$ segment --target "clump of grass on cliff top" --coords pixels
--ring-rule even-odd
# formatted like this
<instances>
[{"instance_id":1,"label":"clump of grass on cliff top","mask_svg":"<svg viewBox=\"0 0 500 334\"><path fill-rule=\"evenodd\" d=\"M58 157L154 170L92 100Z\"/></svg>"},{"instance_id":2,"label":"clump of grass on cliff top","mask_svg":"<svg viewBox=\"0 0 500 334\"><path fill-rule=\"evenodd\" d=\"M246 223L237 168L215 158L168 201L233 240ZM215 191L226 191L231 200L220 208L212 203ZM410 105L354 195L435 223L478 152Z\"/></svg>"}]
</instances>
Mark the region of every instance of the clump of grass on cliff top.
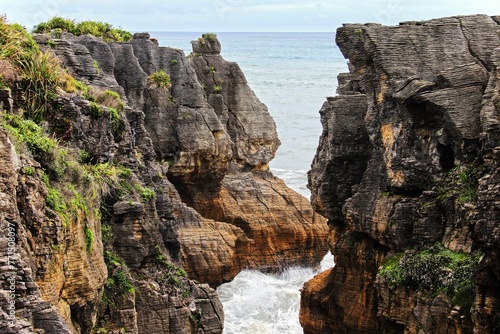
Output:
<instances>
[{"instance_id":1,"label":"clump of grass on cliff top","mask_svg":"<svg viewBox=\"0 0 500 334\"><path fill-rule=\"evenodd\" d=\"M202 43L203 44L207 41L215 41L217 38L217 34L213 33L206 33L202 34L202 37L198 38L198 42Z\"/></svg>"},{"instance_id":2,"label":"clump of grass on cliff top","mask_svg":"<svg viewBox=\"0 0 500 334\"><path fill-rule=\"evenodd\" d=\"M58 60L51 51L42 52L30 34L21 25L8 23L6 17L2 16L0 19L0 59L11 64L20 75L22 88L25 94L26 103L25 108L27 112L26 116L38 122L42 120L43 114L47 107L57 96L59 90L64 91L66 88L71 89L75 89L74 78L67 73L60 65Z\"/></svg>"},{"instance_id":3,"label":"clump of grass on cliff top","mask_svg":"<svg viewBox=\"0 0 500 334\"><path fill-rule=\"evenodd\" d=\"M30 53L39 51L38 46L31 36L23 27L18 24L9 24L5 15L0 17L0 59L6 59L14 61L28 57Z\"/></svg>"},{"instance_id":4,"label":"clump of grass on cliff top","mask_svg":"<svg viewBox=\"0 0 500 334\"><path fill-rule=\"evenodd\" d=\"M63 31L71 33L77 36L84 35L90 35L101 38L106 41L126 42L132 38L132 36L130 32L117 28L108 23L99 21L84 21L76 23L74 20L67 19L60 17L54 17L46 22L39 23L33 30L36 33L49 33L53 30L56 34Z\"/></svg>"},{"instance_id":5,"label":"clump of grass on cliff top","mask_svg":"<svg viewBox=\"0 0 500 334\"><path fill-rule=\"evenodd\" d=\"M452 298L452 304L461 306L464 311L470 310L474 300L475 294L475 286L472 280L472 276L476 269L483 255L477 252L469 254L465 253L451 251L440 244L435 245L419 252L412 252L400 253L387 257L384 262L378 274L393 288L402 285L414 290L426 290L436 294L442 291Z\"/></svg>"},{"instance_id":6,"label":"clump of grass on cliff top","mask_svg":"<svg viewBox=\"0 0 500 334\"><path fill-rule=\"evenodd\" d=\"M32 119L40 120L40 115L48 102L54 99L56 95L56 90L62 83L61 77L62 73L54 56L48 53L42 53L30 34L20 25L8 23L5 16L0 17L0 59L7 61L21 72L23 90L24 90L27 103L27 110L31 113Z\"/></svg>"}]
</instances>

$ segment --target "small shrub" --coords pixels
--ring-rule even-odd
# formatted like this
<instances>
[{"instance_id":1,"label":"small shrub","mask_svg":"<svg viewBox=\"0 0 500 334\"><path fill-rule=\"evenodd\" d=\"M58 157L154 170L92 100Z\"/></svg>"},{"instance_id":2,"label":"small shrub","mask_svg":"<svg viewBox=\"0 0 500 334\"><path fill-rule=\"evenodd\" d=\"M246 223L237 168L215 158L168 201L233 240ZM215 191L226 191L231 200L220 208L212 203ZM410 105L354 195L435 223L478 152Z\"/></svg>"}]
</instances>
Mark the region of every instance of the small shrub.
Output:
<instances>
[{"instance_id":1,"label":"small shrub","mask_svg":"<svg viewBox=\"0 0 500 334\"><path fill-rule=\"evenodd\" d=\"M27 115L37 122L42 120L43 113L47 107L56 97L57 88L61 87L64 72L59 65L58 59L50 52L42 53L33 38L23 27L17 24L8 24L4 15L0 19L0 59L9 61L21 75L22 80L21 85L21 89L25 91Z\"/></svg>"},{"instance_id":2,"label":"small shrub","mask_svg":"<svg viewBox=\"0 0 500 334\"><path fill-rule=\"evenodd\" d=\"M222 90L221 86L216 85L215 87L214 85L214 93L216 94L220 94L221 90Z\"/></svg>"},{"instance_id":3,"label":"small shrub","mask_svg":"<svg viewBox=\"0 0 500 334\"><path fill-rule=\"evenodd\" d=\"M39 162L49 175L52 178L56 179L64 173L68 165L67 157L68 153L66 149L60 147L56 141L46 135L41 127L31 120L22 119L19 115L13 115L4 113L0 121L13 139L18 149L27 149L35 159Z\"/></svg>"},{"instance_id":4,"label":"small shrub","mask_svg":"<svg viewBox=\"0 0 500 334\"><path fill-rule=\"evenodd\" d=\"M28 165L24 167L24 171L27 176L33 176L35 173L35 171L33 167Z\"/></svg>"},{"instance_id":5,"label":"small shrub","mask_svg":"<svg viewBox=\"0 0 500 334\"><path fill-rule=\"evenodd\" d=\"M156 254L154 258L154 262L158 265L165 266L165 265L169 265L168 261L167 256L163 254L159 245L157 245L155 246Z\"/></svg>"},{"instance_id":6,"label":"small shrub","mask_svg":"<svg viewBox=\"0 0 500 334\"><path fill-rule=\"evenodd\" d=\"M86 200L76 189L71 183L68 187L73 193L73 197L69 202L71 209L71 210L76 217L80 212L87 216L89 215L89 212Z\"/></svg>"},{"instance_id":7,"label":"small shrub","mask_svg":"<svg viewBox=\"0 0 500 334\"><path fill-rule=\"evenodd\" d=\"M131 169L124 167L123 167L119 169L118 176L121 178L127 178L131 176L132 174L132 173Z\"/></svg>"},{"instance_id":8,"label":"small shrub","mask_svg":"<svg viewBox=\"0 0 500 334\"><path fill-rule=\"evenodd\" d=\"M215 41L217 38L217 34L213 33L204 33L203 35L202 33L202 38L207 41Z\"/></svg>"},{"instance_id":9,"label":"small shrub","mask_svg":"<svg viewBox=\"0 0 500 334\"><path fill-rule=\"evenodd\" d=\"M77 80L75 80L75 86L78 90L82 92L83 96L84 95L88 92L89 86L82 82Z\"/></svg>"},{"instance_id":10,"label":"small shrub","mask_svg":"<svg viewBox=\"0 0 500 334\"><path fill-rule=\"evenodd\" d=\"M85 235L86 251L90 253L92 249L92 247L94 240L94 235L91 229L86 226L85 225L84 230Z\"/></svg>"},{"instance_id":11,"label":"small shrub","mask_svg":"<svg viewBox=\"0 0 500 334\"><path fill-rule=\"evenodd\" d=\"M176 273L177 276L183 277L187 277L187 274L185 270L181 268L177 268L175 273Z\"/></svg>"},{"instance_id":12,"label":"small shrub","mask_svg":"<svg viewBox=\"0 0 500 334\"><path fill-rule=\"evenodd\" d=\"M446 248L439 244L436 244L428 249L418 252L399 253L386 258L378 274L393 288L399 285L403 285L414 290L424 289L430 291L435 295L442 290L451 297L453 305L460 305L470 308L474 299L475 293L475 288L472 277L482 257L482 253L474 253L470 254L454 252Z\"/></svg>"},{"instance_id":13,"label":"small shrub","mask_svg":"<svg viewBox=\"0 0 500 334\"><path fill-rule=\"evenodd\" d=\"M129 279L124 271L125 270L119 270L111 277L112 283L117 289L119 293L123 296L127 294L135 294L135 290Z\"/></svg>"},{"instance_id":14,"label":"small shrub","mask_svg":"<svg viewBox=\"0 0 500 334\"><path fill-rule=\"evenodd\" d=\"M113 128L117 127L121 119L119 114L117 110L113 108L109 107L108 110L109 110L110 118Z\"/></svg>"},{"instance_id":15,"label":"small shrub","mask_svg":"<svg viewBox=\"0 0 500 334\"><path fill-rule=\"evenodd\" d=\"M103 297L103 302L116 308L115 302L116 298L125 298L127 294L135 294L135 290L129 279L126 266L123 260L115 253L109 250L105 250L104 254L104 258L108 271L108 277L106 281Z\"/></svg>"},{"instance_id":16,"label":"small shrub","mask_svg":"<svg viewBox=\"0 0 500 334\"><path fill-rule=\"evenodd\" d=\"M148 201L155 198L156 196L156 194L154 190L150 188L146 187L141 187L140 185L136 185L136 187L135 187L143 201Z\"/></svg>"},{"instance_id":17,"label":"small shrub","mask_svg":"<svg viewBox=\"0 0 500 334\"><path fill-rule=\"evenodd\" d=\"M92 102L90 103L89 112L90 116L96 119L103 117L104 111L100 105L94 102Z\"/></svg>"},{"instance_id":18,"label":"small shrub","mask_svg":"<svg viewBox=\"0 0 500 334\"><path fill-rule=\"evenodd\" d=\"M93 60L93 65L97 73L98 76L100 73L99 65L97 61L95 60Z\"/></svg>"},{"instance_id":19,"label":"small shrub","mask_svg":"<svg viewBox=\"0 0 500 334\"><path fill-rule=\"evenodd\" d=\"M161 70L154 72L148 77L148 81L151 88L158 88L164 91L168 91L168 89L172 86L170 77L165 71Z\"/></svg>"},{"instance_id":20,"label":"small shrub","mask_svg":"<svg viewBox=\"0 0 500 334\"><path fill-rule=\"evenodd\" d=\"M55 41L51 40L48 40L47 44L51 49L55 48L57 44L56 45Z\"/></svg>"},{"instance_id":21,"label":"small shrub","mask_svg":"<svg viewBox=\"0 0 500 334\"><path fill-rule=\"evenodd\" d=\"M64 198L60 192L56 189L53 187L48 187L48 191L47 195L46 200L47 205L56 212L58 213L62 213L66 214L67 207Z\"/></svg>"},{"instance_id":22,"label":"small shrub","mask_svg":"<svg viewBox=\"0 0 500 334\"><path fill-rule=\"evenodd\" d=\"M102 163L91 165L86 165L85 168L86 177L88 184L87 189L87 193L92 195L94 198L99 192L102 196L109 193L111 188L116 188L120 187L120 183L119 176L121 168L113 165L108 162L106 163Z\"/></svg>"},{"instance_id":23,"label":"small shrub","mask_svg":"<svg viewBox=\"0 0 500 334\"><path fill-rule=\"evenodd\" d=\"M54 36L58 39L60 39L62 36L63 29L59 28L55 28L57 29L54 29Z\"/></svg>"},{"instance_id":24,"label":"small shrub","mask_svg":"<svg viewBox=\"0 0 500 334\"><path fill-rule=\"evenodd\" d=\"M89 151L88 153L85 149L81 149L79 153L78 160L79 163L86 163L90 161L91 157Z\"/></svg>"},{"instance_id":25,"label":"small shrub","mask_svg":"<svg viewBox=\"0 0 500 334\"><path fill-rule=\"evenodd\" d=\"M108 250L107 249L104 253L104 258L105 262L108 267L116 267L120 268L125 266L125 264L121 258L116 254Z\"/></svg>"},{"instance_id":26,"label":"small shrub","mask_svg":"<svg viewBox=\"0 0 500 334\"><path fill-rule=\"evenodd\" d=\"M173 65L174 65L178 64L178 60L174 59L173 59L169 62Z\"/></svg>"},{"instance_id":27,"label":"small shrub","mask_svg":"<svg viewBox=\"0 0 500 334\"><path fill-rule=\"evenodd\" d=\"M64 90L65 91L69 93L73 93L78 90L77 85L77 81L74 77L67 73L64 73L62 78L63 84L62 82L62 87Z\"/></svg>"},{"instance_id":28,"label":"small shrub","mask_svg":"<svg viewBox=\"0 0 500 334\"><path fill-rule=\"evenodd\" d=\"M399 262L404 253L396 253L398 254L391 255L386 257L382 265L382 269L378 273L383 277L390 286L396 286L402 284L404 281L404 274L403 270L399 266Z\"/></svg>"},{"instance_id":29,"label":"small shrub","mask_svg":"<svg viewBox=\"0 0 500 334\"><path fill-rule=\"evenodd\" d=\"M75 29L73 32L76 35L90 35L103 38L103 40L108 41L124 42L129 41L132 37L131 33L127 31L123 30L119 28L115 28L110 24L105 22L95 21L83 21L76 24Z\"/></svg>"},{"instance_id":30,"label":"small shrub","mask_svg":"<svg viewBox=\"0 0 500 334\"><path fill-rule=\"evenodd\" d=\"M64 73L59 65L59 60L49 52L44 53L37 53L28 58L24 59L19 62L19 66L22 72L23 84L23 88L25 92L29 114L36 122L40 122L44 112L49 104L56 99L56 89L62 86Z\"/></svg>"},{"instance_id":31,"label":"small shrub","mask_svg":"<svg viewBox=\"0 0 500 334\"><path fill-rule=\"evenodd\" d=\"M460 187L460 192L458 198L458 204L470 203L474 203L476 202L478 182L479 177L476 169L471 166L467 166L459 175Z\"/></svg>"},{"instance_id":32,"label":"small shrub","mask_svg":"<svg viewBox=\"0 0 500 334\"><path fill-rule=\"evenodd\" d=\"M101 237L103 244L105 244L111 239L113 235L111 226L102 224L101 227Z\"/></svg>"},{"instance_id":33,"label":"small shrub","mask_svg":"<svg viewBox=\"0 0 500 334\"><path fill-rule=\"evenodd\" d=\"M454 199L456 204L461 205L468 203L474 204L477 199L477 188L479 183L480 173L477 166L472 165L467 165L463 166L459 166L451 170L447 175L443 183L438 190L439 196L437 197L438 201L444 201L448 199Z\"/></svg>"},{"instance_id":34,"label":"small shrub","mask_svg":"<svg viewBox=\"0 0 500 334\"><path fill-rule=\"evenodd\" d=\"M61 29L61 31L66 31L70 32L74 30L75 26L75 24L74 20L67 19L60 17L55 17L51 18L48 22L44 22L40 23L34 28L33 32L38 33L48 33L55 29Z\"/></svg>"},{"instance_id":35,"label":"small shrub","mask_svg":"<svg viewBox=\"0 0 500 334\"><path fill-rule=\"evenodd\" d=\"M118 93L111 90L106 90L96 94L95 98L95 102L105 106L108 107L115 109L119 112L123 112L124 108L125 108L125 104L121 99L119 94Z\"/></svg>"},{"instance_id":36,"label":"small shrub","mask_svg":"<svg viewBox=\"0 0 500 334\"><path fill-rule=\"evenodd\" d=\"M39 48L36 42L34 41L32 36L21 26L17 24L9 24L7 21L5 16L0 16L0 59L11 60L15 65L19 61L31 57L35 53L39 52Z\"/></svg>"},{"instance_id":37,"label":"small shrub","mask_svg":"<svg viewBox=\"0 0 500 334\"><path fill-rule=\"evenodd\" d=\"M41 158L53 152L57 145L55 141L45 135L41 127L31 120L27 120L23 119L18 115L4 114L3 117L5 128L18 144L25 144L28 149L33 155L36 158Z\"/></svg>"}]
</instances>

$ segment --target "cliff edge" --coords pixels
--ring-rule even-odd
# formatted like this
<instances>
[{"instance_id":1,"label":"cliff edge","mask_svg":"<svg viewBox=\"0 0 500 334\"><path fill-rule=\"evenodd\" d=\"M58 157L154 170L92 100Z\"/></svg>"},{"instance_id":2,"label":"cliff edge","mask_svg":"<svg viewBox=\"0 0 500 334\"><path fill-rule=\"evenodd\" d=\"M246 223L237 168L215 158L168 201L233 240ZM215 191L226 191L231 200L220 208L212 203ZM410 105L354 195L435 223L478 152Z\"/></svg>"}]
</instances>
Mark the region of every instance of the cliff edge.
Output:
<instances>
[{"instance_id":1,"label":"cliff edge","mask_svg":"<svg viewBox=\"0 0 500 334\"><path fill-rule=\"evenodd\" d=\"M338 95L327 100L320 111L323 131L309 177L314 209L329 218L329 243L337 265L306 283L302 292L300 320L305 333L495 333L500 330L499 305L499 212L499 114L500 18L477 15L437 19L423 22L406 22L391 27L374 24L347 24L337 30L336 42L349 62L349 73L339 75Z\"/></svg>"}]
</instances>

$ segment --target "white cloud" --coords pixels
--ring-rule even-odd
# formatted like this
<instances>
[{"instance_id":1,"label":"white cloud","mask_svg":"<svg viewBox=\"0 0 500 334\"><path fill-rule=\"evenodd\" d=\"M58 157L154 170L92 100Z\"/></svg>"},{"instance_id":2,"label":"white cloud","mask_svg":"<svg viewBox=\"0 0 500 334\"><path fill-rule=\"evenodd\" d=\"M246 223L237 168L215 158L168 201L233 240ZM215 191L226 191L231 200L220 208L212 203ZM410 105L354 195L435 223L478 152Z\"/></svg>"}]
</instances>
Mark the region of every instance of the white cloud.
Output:
<instances>
[{"instance_id":1,"label":"white cloud","mask_svg":"<svg viewBox=\"0 0 500 334\"><path fill-rule=\"evenodd\" d=\"M138 1L124 0L89 0L83 1L61 0L4 0L0 8L0 12L5 12L10 20L24 25L28 28L55 15L82 20L88 19L105 21L132 31L265 31L332 31L343 22L376 22L386 24L396 24L401 21L426 19L445 16L481 13L492 15L500 15L500 2L496 0L448 0L444 1L426 0L415 1L393 0L356 1L348 0L314 0L310 1L298 0L213 0L209 2L199 0L167 1L142 0Z\"/></svg>"}]
</instances>

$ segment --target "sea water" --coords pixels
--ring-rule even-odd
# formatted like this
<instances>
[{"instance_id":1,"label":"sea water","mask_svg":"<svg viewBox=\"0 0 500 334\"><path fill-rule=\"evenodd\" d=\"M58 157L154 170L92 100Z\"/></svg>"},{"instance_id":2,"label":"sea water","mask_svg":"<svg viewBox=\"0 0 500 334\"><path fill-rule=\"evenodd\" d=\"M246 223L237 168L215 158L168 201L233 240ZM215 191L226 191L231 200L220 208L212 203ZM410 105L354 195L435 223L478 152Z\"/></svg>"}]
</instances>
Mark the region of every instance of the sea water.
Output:
<instances>
[{"instance_id":1,"label":"sea water","mask_svg":"<svg viewBox=\"0 0 500 334\"><path fill-rule=\"evenodd\" d=\"M225 316L224 334L262 334L303 333L299 322L300 290L303 284L319 272L334 267L333 257L329 252L321 263L321 268L317 270L310 268L292 267L278 275L270 275L251 270L244 270L231 282L220 286L217 291L224 308Z\"/></svg>"},{"instance_id":2,"label":"sea water","mask_svg":"<svg viewBox=\"0 0 500 334\"><path fill-rule=\"evenodd\" d=\"M217 33L222 46L222 55L226 60L237 62L242 69L250 86L262 102L266 104L277 125L278 134L282 144L270 165L272 172L290 187L306 197L311 196L307 186L307 174L318 145L318 140L322 130L318 112L327 96L335 95L336 85L336 75L347 70L346 62L334 42L335 34L331 33ZM303 333L298 319L300 300L300 289L305 282L319 272L309 268L295 268L289 268L279 275L268 275L256 271L244 270L231 282L217 288L225 313L225 334L254 334ZM162 33L150 33L163 46L169 46L184 50L187 56L191 51L190 41L199 38L202 33ZM322 262L321 269L325 270L333 266L333 256L329 253Z\"/></svg>"}]
</instances>

